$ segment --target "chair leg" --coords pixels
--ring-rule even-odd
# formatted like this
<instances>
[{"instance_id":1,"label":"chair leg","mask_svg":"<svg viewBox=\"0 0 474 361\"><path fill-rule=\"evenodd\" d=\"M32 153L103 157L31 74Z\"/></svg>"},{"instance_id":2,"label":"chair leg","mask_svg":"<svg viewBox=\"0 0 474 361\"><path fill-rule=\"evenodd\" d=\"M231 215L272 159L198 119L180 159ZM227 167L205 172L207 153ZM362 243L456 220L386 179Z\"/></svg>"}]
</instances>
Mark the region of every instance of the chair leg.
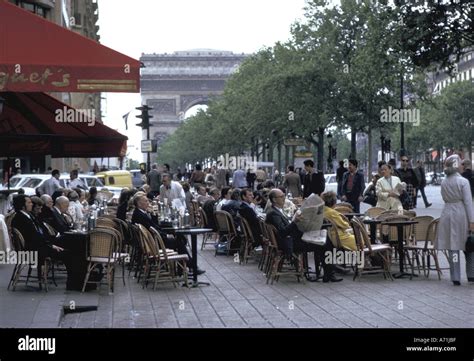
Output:
<instances>
[{"instance_id":1,"label":"chair leg","mask_svg":"<svg viewBox=\"0 0 474 361\"><path fill-rule=\"evenodd\" d=\"M87 284L89 280L90 274L93 269L95 266L95 264L91 263L90 263L87 270L86 277L85 277L83 285L82 292L85 292L85 289Z\"/></svg>"},{"instance_id":2,"label":"chair leg","mask_svg":"<svg viewBox=\"0 0 474 361\"><path fill-rule=\"evenodd\" d=\"M440 268L439 263L436 252L436 250L431 251L433 252L432 254L435 264L436 270L438 275L438 279L441 280L441 276L442 272Z\"/></svg>"},{"instance_id":3,"label":"chair leg","mask_svg":"<svg viewBox=\"0 0 474 361\"><path fill-rule=\"evenodd\" d=\"M11 285L13 284L14 280L16 277L16 273L19 265L17 264L15 264L11 277L9 283L7 287L7 290L9 290Z\"/></svg>"}]
</instances>

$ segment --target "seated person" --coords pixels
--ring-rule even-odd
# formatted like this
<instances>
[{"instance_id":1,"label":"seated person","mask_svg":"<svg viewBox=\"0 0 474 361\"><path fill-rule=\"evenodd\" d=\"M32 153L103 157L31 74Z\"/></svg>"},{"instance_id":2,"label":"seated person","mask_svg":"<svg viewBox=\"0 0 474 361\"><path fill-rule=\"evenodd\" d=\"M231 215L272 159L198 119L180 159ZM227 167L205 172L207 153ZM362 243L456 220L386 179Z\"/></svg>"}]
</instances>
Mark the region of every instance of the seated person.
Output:
<instances>
[{"instance_id":1,"label":"seated person","mask_svg":"<svg viewBox=\"0 0 474 361\"><path fill-rule=\"evenodd\" d=\"M147 197L144 193L139 195L135 195L134 200L134 204L135 208L132 217L132 223L136 224L140 224L149 230L151 226L159 232L164 243L167 248L174 249L180 254L187 254L189 258L189 264L192 264L192 258L188 251L186 246L187 242L186 238L182 236L179 236L175 238L169 235L162 231L159 225L158 220L156 215L152 215L148 210L150 205ZM198 275L203 273L206 271L198 270Z\"/></svg>"},{"instance_id":2,"label":"seated person","mask_svg":"<svg viewBox=\"0 0 474 361\"><path fill-rule=\"evenodd\" d=\"M209 194L208 196L207 192L206 187L202 186L199 186L197 190L197 193L196 200L201 207L206 201L213 199L212 198Z\"/></svg>"},{"instance_id":3,"label":"seated person","mask_svg":"<svg viewBox=\"0 0 474 361\"><path fill-rule=\"evenodd\" d=\"M49 224L57 231L62 234L73 229L73 225L71 217L67 214L69 206L69 200L66 196L61 196L56 199L54 207L52 208L52 212L53 218Z\"/></svg>"},{"instance_id":4,"label":"seated person","mask_svg":"<svg viewBox=\"0 0 474 361\"><path fill-rule=\"evenodd\" d=\"M97 197L98 192L96 186L95 188L94 186L89 189L89 195L87 201L88 205L90 206L94 205L99 206L100 204L100 202L98 198Z\"/></svg>"},{"instance_id":5,"label":"seated person","mask_svg":"<svg viewBox=\"0 0 474 361\"><path fill-rule=\"evenodd\" d=\"M230 201L225 204L221 207L221 210L230 213L233 219L236 229L240 229L240 217L239 212L241 205L240 194L241 194L240 190L236 188L232 192Z\"/></svg>"},{"instance_id":6,"label":"seated person","mask_svg":"<svg viewBox=\"0 0 474 361\"><path fill-rule=\"evenodd\" d=\"M285 195L280 189L273 189L269 194L269 199L272 205L266 216L266 223L273 225L277 231L277 240L279 248L288 256L296 252L315 252L321 260L324 272L323 282L338 282L343 279L336 277L334 267L330 264L326 264L325 259L325 254L327 251L332 252L333 246L328 238L324 246L320 246L302 241L301 238L303 233L298 228L297 224L302 218L301 214L296 213L292 221L289 220L283 210Z\"/></svg>"},{"instance_id":7,"label":"seated person","mask_svg":"<svg viewBox=\"0 0 474 361\"><path fill-rule=\"evenodd\" d=\"M84 277L86 270L83 262L80 258L73 255L64 245L68 243L61 237L50 236L46 229L31 212L33 208L33 203L29 197L21 195L14 198L14 205L16 212L12 222L12 227L16 228L22 235L25 241L25 249L31 251L38 251L38 272L41 272L41 265L46 257L63 261L66 267L68 276L67 283L67 290L81 290ZM39 214L40 202L37 202L35 214Z\"/></svg>"},{"instance_id":8,"label":"seated person","mask_svg":"<svg viewBox=\"0 0 474 361\"><path fill-rule=\"evenodd\" d=\"M262 236L259 223L259 220L256 212L251 206L254 200L253 193L250 188L246 188L241 191L241 205L239 211L240 216L245 219L248 223L250 227L255 243L253 246L257 247L262 244Z\"/></svg>"},{"instance_id":9,"label":"seated person","mask_svg":"<svg viewBox=\"0 0 474 361\"><path fill-rule=\"evenodd\" d=\"M347 250L357 251L357 248L354 234L353 233L351 225L344 219L340 212L339 212L334 209L335 205L336 207L337 197L335 192L330 191L322 194L321 197L325 203L324 212L324 217L332 222L336 225L336 229L333 227L330 228L329 233L331 239L335 241L335 236L334 232L338 231L337 232L343 248Z\"/></svg>"},{"instance_id":10,"label":"seated person","mask_svg":"<svg viewBox=\"0 0 474 361\"><path fill-rule=\"evenodd\" d=\"M39 220L42 222L47 222L45 223L51 224L53 220L53 215L52 211L53 205L54 204L51 196L45 194L40 197L40 198L44 204L41 210L41 212L39 216Z\"/></svg>"},{"instance_id":11,"label":"seated person","mask_svg":"<svg viewBox=\"0 0 474 361\"><path fill-rule=\"evenodd\" d=\"M210 228L214 231L217 231L217 226L215 218L215 212L216 206L220 196L220 193L218 189L214 187L210 190L210 194L212 198L211 200L206 201L202 207L203 210L207 217L207 223L206 228Z\"/></svg>"}]
</instances>

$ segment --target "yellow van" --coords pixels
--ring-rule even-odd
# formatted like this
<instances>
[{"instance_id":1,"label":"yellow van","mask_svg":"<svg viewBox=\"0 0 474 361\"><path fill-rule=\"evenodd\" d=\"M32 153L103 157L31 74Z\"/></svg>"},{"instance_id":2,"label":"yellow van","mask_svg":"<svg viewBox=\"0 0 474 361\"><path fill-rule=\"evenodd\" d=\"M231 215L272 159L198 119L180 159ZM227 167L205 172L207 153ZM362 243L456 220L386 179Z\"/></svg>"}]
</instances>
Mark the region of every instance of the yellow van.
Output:
<instances>
[{"instance_id":1,"label":"yellow van","mask_svg":"<svg viewBox=\"0 0 474 361\"><path fill-rule=\"evenodd\" d=\"M123 170L114 170L112 171L107 171L96 173L96 176L101 180L105 187L127 187L131 189L133 188L132 181L132 176L130 172Z\"/></svg>"}]
</instances>

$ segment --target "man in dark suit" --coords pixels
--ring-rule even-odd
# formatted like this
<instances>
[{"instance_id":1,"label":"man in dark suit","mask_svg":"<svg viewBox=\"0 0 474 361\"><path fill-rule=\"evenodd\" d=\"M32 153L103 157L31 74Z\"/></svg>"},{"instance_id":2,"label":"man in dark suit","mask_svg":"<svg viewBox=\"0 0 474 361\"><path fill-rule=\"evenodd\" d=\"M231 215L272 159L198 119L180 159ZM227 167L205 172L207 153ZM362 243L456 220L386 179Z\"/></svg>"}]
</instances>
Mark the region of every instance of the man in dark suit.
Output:
<instances>
[{"instance_id":1,"label":"man in dark suit","mask_svg":"<svg viewBox=\"0 0 474 361\"><path fill-rule=\"evenodd\" d=\"M54 207L52 209L52 215L53 217L50 224L55 230L62 234L73 229L73 224L68 222L66 214L68 210L69 204L69 200L66 196L61 196L56 198Z\"/></svg>"},{"instance_id":2,"label":"man in dark suit","mask_svg":"<svg viewBox=\"0 0 474 361\"><path fill-rule=\"evenodd\" d=\"M148 212L149 204L149 199L145 196L137 196L134 200L135 209L132 216L132 223L136 224L140 224L149 230L151 226L156 229L160 234L166 247L171 249L175 249L180 254L184 254L188 255L190 264L192 264L192 258L188 251L186 247L187 242L185 238L181 236L176 238L169 237L166 233L162 231L159 225L158 221L157 216L152 214ZM206 271L198 270L198 275L203 273Z\"/></svg>"},{"instance_id":3,"label":"man in dark suit","mask_svg":"<svg viewBox=\"0 0 474 361\"><path fill-rule=\"evenodd\" d=\"M248 223L250 227L255 243L253 246L256 247L260 246L262 243L262 237L259 224L259 220L255 211L250 205L253 201L254 197L253 192L248 188L241 190L241 200L242 200L239 211L240 216L245 219Z\"/></svg>"},{"instance_id":4,"label":"man in dark suit","mask_svg":"<svg viewBox=\"0 0 474 361\"><path fill-rule=\"evenodd\" d=\"M341 192L341 199L351 204L354 210L354 212L359 213L360 211L360 203L363 199L363 194L365 187L364 177L362 173L358 171L358 162L354 159L349 159L349 171L344 173L342 181Z\"/></svg>"},{"instance_id":5,"label":"man in dark suit","mask_svg":"<svg viewBox=\"0 0 474 361\"><path fill-rule=\"evenodd\" d=\"M283 212L283 207L285 200L285 195L280 189L273 189L269 194L269 199L272 204L272 209L266 214L266 222L274 226L277 230L277 240L279 248L286 254L290 255L294 252L314 252L318 254L319 258L322 262L324 273L323 282L338 282L343 279L336 277L334 267L325 263L325 252L332 252L333 246L328 237L324 246L320 246L307 243L301 240L302 232L298 229L297 224L301 219L301 215L296 214L291 222Z\"/></svg>"},{"instance_id":6,"label":"man in dark suit","mask_svg":"<svg viewBox=\"0 0 474 361\"><path fill-rule=\"evenodd\" d=\"M46 257L63 261L66 267L68 276L67 281L67 290L80 290L85 276L85 267L80 257L76 257L66 248L65 244L67 244L62 237L55 237L48 234L31 212L33 204L30 198L23 195L14 197L14 205L16 213L12 221L12 227L17 229L22 235L25 241L25 247L27 251L38 251L38 272L41 272L41 265Z\"/></svg>"},{"instance_id":7,"label":"man in dark suit","mask_svg":"<svg viewBox=\"0 0 474 361\"><path fill-rule=\"evenodd\" d=\"M220 196L220 191L216 188L212 188L209 192L209 193L212 198L213 199L208 200L203 204L202 208L207 218L207 223L206 228L210 228L214 231L217 231L217 227L215 219L215 210L217 202Z\"/></svg>"},{"instance_id":8,"label":"man in dark suit","mask_svg":"<svg viewBox=\"0 0 474 361\"><path fill-rule=\"evenodd\" d=\"M304 165L306 172L303 185L304 185L303 194L303 198L307 198L313 193L319 195L324 192L325 186L325 181L323 173L319 172L314 169L314 162L311 160L305 160Z\"/></svg>"}]
</instances>

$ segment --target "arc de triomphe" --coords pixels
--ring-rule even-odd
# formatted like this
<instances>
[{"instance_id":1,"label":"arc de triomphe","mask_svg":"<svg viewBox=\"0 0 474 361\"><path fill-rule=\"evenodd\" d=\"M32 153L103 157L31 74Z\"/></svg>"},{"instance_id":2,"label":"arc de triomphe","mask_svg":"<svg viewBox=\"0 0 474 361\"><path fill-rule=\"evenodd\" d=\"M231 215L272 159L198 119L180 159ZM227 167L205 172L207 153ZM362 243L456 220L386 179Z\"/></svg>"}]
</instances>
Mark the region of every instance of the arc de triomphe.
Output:
<instances>
[{"instance_id":1,"label":"arc de triomphe","mask_svg":"<svg viewBox=\"0 0 474 361\"><path fill-rule=\"evenodd\" d=\"M185 112L195 105L207 104L212 97L222 94L224 89L225 83L243 60L249 55L245 54L235 54L229 51L222 51L206 49L198 49L187 51L178 51L171 54L143 54L139 60L146 66L141 69L141 93L142 103L154 108L150 113L153 117L151 121L150 138L158 140L158 146L183 123Z\"/></svg>"}]
</instances>

